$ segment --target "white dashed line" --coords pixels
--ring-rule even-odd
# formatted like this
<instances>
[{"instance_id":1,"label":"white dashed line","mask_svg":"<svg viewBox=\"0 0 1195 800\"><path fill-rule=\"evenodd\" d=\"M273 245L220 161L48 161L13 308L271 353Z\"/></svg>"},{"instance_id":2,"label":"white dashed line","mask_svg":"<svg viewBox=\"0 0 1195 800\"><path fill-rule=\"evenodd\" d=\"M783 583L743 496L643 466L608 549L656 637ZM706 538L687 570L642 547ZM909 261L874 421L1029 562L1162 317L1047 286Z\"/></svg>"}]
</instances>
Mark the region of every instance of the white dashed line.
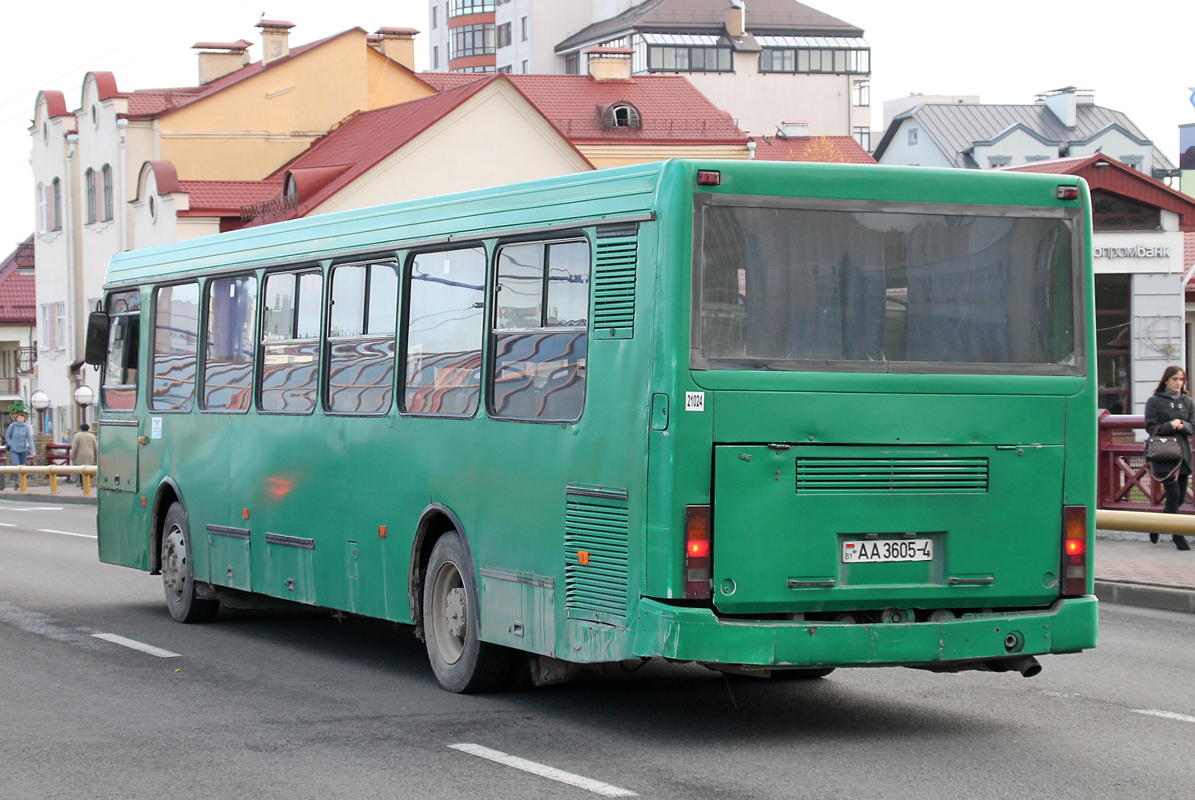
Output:
<instances>
[{"instance_id":1,"label":"white dashed line","mask_svg":"<svg viewBox=\"0 0 1195 800\"><path fill-rule=\"evenodd\" d=\"M166 658L181 657L179 654L114 634L108 633L97 633L92 635L93 637L155 656L161 658Z\"/></svg>"},{"instance_id":2,"label":"white dashed line","mask_svg":"<svg viewBox=\"0 0 1195 800\"><path fill-rule=\"evenodd\" d=\"M1195 716L1188 715L1177 713L1158 710L1131 710L1135 713L1173 720L1191 723L1195 723Z\"/></svg>"},{"instance_id":3,"label":"white dashed line","mask_svg":"<svg viewBox=\"0 0 1195 800\"><path fill-rule=\"evenodd\" d=\"M16 506L18 507L8 506L0 506L0 510L7 511L58 511L63 510L64 507L58 506L28 505Z\"/></svg>"},{"instance_id":4,"label":"white dashed line","mask_svg":"<svg viewBox=\"0 0 1195 800\"><path fill-rule=\"evenodd\" d=\"M73 536L82 538L97 539L97 535L92 535L69 532L51 529L38 529L38 532L52 533L62 535Z\"/></svg>"},{"instance_id":5,"label":"white dashed line","mask_svg":"<svg viewBox=\"0 0 1195 800\"><path fill-rule=\"evenodd\" d=\"M14 523L0 523L0 527L16 527L18 526Z\"/></svg>"},{"instance_id":6,"label":"white dashed line","mask_svg":"<svg viewBox=\"0 0 1195 800\"><path fill-rule=\"evenodd\" d=\"M449 744L450 748L546 778L580 788L602 796L611 797L638 797L634 792L560 770L478 745L467 743Z\"/></svg>"}]
</instances>

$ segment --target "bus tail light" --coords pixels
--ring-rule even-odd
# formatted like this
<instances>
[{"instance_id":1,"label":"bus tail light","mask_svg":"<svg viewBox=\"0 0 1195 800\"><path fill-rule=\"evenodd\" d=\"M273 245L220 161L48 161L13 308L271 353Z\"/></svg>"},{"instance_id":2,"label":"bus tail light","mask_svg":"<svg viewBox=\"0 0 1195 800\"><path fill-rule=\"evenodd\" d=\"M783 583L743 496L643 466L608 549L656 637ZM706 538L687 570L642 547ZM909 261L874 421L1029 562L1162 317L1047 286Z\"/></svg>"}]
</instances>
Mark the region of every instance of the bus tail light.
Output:
<instances>
[{"instance_id":1,"label":"bus tail light","mask_svg":"<svg viewBox=\"0 0 1195 800\"><path fill-rule=\"evenodd\" d=\"M1087 508L1083 506L1063 506L1062 596L1084 596L1087 592L1088 563L1087 542Z\"/></svg>"},{"instance_id":2,"label":"bus tail light","mask_svg":"<svg viewBox=\"0 0 1195 800\"><path fill-rule=\"evenodd\" d=\"M1078 186L1060 185L1057 186L1056 195L1059 200L1075 200L1079 199L1079 190Z\"/></svg>"},{"instance_id":3,"label":"bus tail light","mask_svg":"<svg viewBox=\"0 0 1195 800\"><path fill-rule=\"evenodd\" d=\"M711 507L707 505L692 505L685 508L685 538L684 583L683 597L687 600L698 600L709 599L711 595L712 561L710 552L711 542Z\"/></svg>"}]
</instances>

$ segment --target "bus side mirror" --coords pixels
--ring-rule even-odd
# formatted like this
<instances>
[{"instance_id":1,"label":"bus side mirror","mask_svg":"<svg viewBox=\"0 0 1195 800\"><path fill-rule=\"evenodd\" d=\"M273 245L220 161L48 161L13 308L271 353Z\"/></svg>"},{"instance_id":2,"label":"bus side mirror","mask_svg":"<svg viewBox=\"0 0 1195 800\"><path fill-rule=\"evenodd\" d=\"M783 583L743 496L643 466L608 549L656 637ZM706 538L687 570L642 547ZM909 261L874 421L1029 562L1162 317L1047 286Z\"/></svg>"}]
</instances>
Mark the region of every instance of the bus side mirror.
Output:
<instances>
[{"instance_id":1,"label":"bus side mirror","mask_svg":"<svg viewBox=\"0 0 1195 800\"><path fill-rule=\"evenodd\" d=\"M93 366L100 366L105 362L107 353L109 329L109 319L107 313L103 311L94 311L89 315L84 362Z\"/></svg>"}]
</instances>

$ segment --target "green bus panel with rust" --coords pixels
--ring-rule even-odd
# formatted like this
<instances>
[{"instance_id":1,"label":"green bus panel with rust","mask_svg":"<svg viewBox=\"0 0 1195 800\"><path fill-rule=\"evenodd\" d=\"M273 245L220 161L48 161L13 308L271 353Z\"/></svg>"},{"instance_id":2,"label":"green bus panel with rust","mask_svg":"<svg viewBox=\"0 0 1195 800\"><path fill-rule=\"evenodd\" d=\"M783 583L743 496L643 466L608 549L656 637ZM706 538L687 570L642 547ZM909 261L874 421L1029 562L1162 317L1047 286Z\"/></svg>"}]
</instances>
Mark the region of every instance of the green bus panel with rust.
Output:
<instances>
[{"instance_id":1,"label":"green bus panel with rust","mask_svg":"<svg viewBox=\"0 0 1195 800\"><path fill-rule=\"evenodd\" d=\"M719 169L723 183L701 191L854 200L1056 206L1055 188L1072 177L873 167L676 162L637 166L317 217L120 254L110 266L109 286L142 286L142 332L151 329L153 283L226 270L318 264L326 273L334 260L364 255L406 256L411 248L480 241L491 256L502 235L533 230L582 231L596 248L596 226L610 220L637 219L634 329L604 339L590 326L584 413L573 425L489 420L483 404L472 420L403 416L392 407L384 417L310 416L149 412L143 380L136 412L103 411L101 419L140 419L140 435L148 436L150 416L161 416L162 435L139 448L139 492L100 492L100 552L104 561L151 569L153 509L162 482L173 481L188 513L198 579L402 622L413 622L409 591L410 560L418 520L433 503L453 512L472 552L486 640L582 662L652 655L741 663L776 663L758 655L761 641L789 640L788 624L760 619L731 631L711 609L682 609L684 506L715 502L715 585L728 578L755 590L715 597L715 609L728 614L797 614L840 607L880 607L947 596L954 607L1016 606L1051 631L1050 644L1032 653L1094 645L1095 616L1073 609L1087 600L1060 601L1040 563L1058 564L1061 504L1095 506L1095 387L1085 377L704 371L689 367L695 171ZM802 508L788 492L797 452L767 449L773 443L980 453L995 459L993 493L980 507L959 504L926 521L908 500L872 512L825 502ZM949 531L964 517L975 531L944 566L965 576L1002 570L996 584L949 591L917 564L892 564L879 582L872 575L828 591L780 591L777 581L824 572L842 580L835 551L823 549L810 560L800 530L835 527L835 544L845 518L857 529L872 524L880 511L892 526ZM875 636L901 637L893 631L832 633L829 649L791 651L819 663L868 663ZM973 620L912 627L920 653L946 635L957 659L992 657L986 639L968 646ZM601 552L603 530L622 529L624 573L592 582L576 551ZM738 460L739 445L774 454L777 464ZM684 412L686 392L705 392L705 412ZM1084 318L1090 320L1094 300L1087 257ZM870 414L883 421L865 430L846 421ZM312 540L311 548L279 544L279 536ZM738 474L719 470L721 462L758 468ZM883 651L893 662L912 657L895 647ZM150 375L148 347L142 347L140 374ZM1094 365L1090 323L1083 346ZM653 408L668 424L651 425Z\"/></svg>"}]
</instances>

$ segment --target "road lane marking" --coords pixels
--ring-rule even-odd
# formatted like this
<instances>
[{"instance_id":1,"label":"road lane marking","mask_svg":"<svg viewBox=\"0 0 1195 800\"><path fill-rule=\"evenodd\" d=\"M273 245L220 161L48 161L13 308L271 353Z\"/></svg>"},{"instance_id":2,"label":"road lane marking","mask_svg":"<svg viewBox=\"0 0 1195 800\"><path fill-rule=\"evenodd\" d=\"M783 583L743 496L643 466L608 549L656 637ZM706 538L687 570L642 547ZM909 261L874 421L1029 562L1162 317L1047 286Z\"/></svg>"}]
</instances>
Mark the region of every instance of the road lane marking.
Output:
<instances>
[{"instance_id":1,"label":"road lane marking","mask_svg":"<svg viewBox=\"0 0 1195 800\"><path fill-rule=\"evenodd\" d=\"M1173 720L1191 723L1195 723L1195 716L1188 715L1158 710L1131 710L1135 713Z\"/></svg>"},{"instance_id":2,"label":"road lane marking","mask_svg":"<svg viewBox=\"0 0 1195 800\"><path fill-rule=\"evenodd\" d=\"M46 637L56 641L67 642L90 649L102 649L103 645L97 643L84 633L57 625L51 617L41 612L30 611L8 603L0 601L0 623L9 624L25 632Z\"/></svg>"},{"instance_id":3,"label":"road lane marking","mask_svg":"<svg viewBox=\"0 0 1195 800\"><path fill-rule=\"evenodd\" d=\"M93 637L132 649L162 658L182 657L179 654L111 633L97 633L92 635Z\"/></svg>"},{"instance_id":4,"label":"road lane marking","mask_svg":"<svg viewBox=\"0 0 1195 800\"><path fill-rule=\"evenodd\" d=\"M18 526L14 523L0 523L0 527L16 527Z\"/></svg>"},{"instance_id":5,"label":"road lane marking","mask_svg":"<svg viewBox=\"0 0 1195 800\"><path fill-rule=\"evenodd\" d=\"M453 749L549 779L589 791L607 797L638 797L634 792L534 762L475 744L466 743L447 745Z\"/></svg>"},{"instance_id":6,"label":"road lane marking","mask_svg":"<svg viewBox=\"0 0 1195 800\"><path fill-rule=\"evenodd\" d=\"M82 538L97 539L97 535L92 535L49 529L38 529L39 532L43 532L78 537Z\"/></svg>"},{"instance_id":7,"label":"road lane marking","mask_svg":"<svg viewBox=\"0 0 1195 800\"><path fill-rule=\"evenodd\" d=\"M18 507L8 506L0 506L0 510L7 511L59 511L65 508L60 506L27 505L17 506Z\"/></svg>"}]
</instances>

